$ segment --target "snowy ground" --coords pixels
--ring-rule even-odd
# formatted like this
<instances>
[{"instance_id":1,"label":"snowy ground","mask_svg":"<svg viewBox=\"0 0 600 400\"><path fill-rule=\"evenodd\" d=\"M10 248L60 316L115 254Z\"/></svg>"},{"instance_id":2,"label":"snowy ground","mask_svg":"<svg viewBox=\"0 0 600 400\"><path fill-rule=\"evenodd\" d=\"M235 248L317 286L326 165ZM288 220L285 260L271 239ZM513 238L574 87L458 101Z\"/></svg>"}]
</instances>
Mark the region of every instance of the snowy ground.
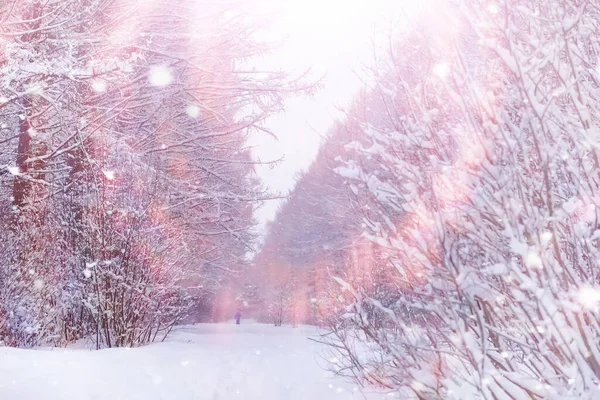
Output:
<instances>
[{"instance_id":1,"label":"snowy ground","mask_svg":"<svg viewBox=\"0 0 600 400\"><path fill-rule=\"evenodd\" d=\"M181 400L186 399L239 400L360 399L381 399L388 396L370 394L366 397L352 384L333 377L321 368L324 364L321 347L306 337L315 334L314 328L306 327L297 328L283 327L278 328L250 322L239 326L231 324L205 324L182 327L166 342L135 349L109 349L98 351L75 349L30 350L0 348L0 399L131 400L151 400L156 399Z\"/></svg>"}]
</instances>

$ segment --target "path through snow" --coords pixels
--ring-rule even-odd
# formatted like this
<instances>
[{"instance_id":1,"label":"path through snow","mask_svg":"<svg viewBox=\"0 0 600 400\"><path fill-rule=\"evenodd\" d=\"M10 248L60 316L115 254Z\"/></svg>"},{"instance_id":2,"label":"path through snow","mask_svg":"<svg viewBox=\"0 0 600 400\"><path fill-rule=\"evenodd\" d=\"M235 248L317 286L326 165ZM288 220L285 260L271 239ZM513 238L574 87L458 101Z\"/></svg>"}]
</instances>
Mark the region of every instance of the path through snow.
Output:
<instances>
[{"instance_id":1,"label":"path through snow","mask_svg":"<svg viewBox=\"0 0 600 400\"><path fill-rule=\"evenodd\" d=\"M133 349L109 349L98 351L74 349L31 350L0 348L0 399L23 400L35 399L62 400L244 400L344 400L365 398L352 384L333 377L323 369L322 347L306 338L317 333L312 327L275 327L253 323L247 323L239 326L232 324L204 324L182 327L166 342ZM388 397L370 394L367 399L381 399Z\"/></svg>"}]
</instances>

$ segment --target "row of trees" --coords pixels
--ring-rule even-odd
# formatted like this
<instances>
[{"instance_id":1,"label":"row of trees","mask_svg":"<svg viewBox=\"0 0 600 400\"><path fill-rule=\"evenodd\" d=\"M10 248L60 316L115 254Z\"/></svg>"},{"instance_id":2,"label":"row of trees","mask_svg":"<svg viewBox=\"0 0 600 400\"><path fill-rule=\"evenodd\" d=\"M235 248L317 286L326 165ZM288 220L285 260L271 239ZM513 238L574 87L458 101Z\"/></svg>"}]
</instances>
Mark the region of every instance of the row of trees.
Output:
<instances>
[{"instance_id":1,"label":"row of trees","mask_svg":"<svg viewBox=\"0 0 600 400\"><path fill-rule=\"evenodd\" d=\"M276 218L268 226L262 250L254 260L254 267L248 271L247 281L260 288L260 297L251 299L249 303L257 303L262 305L255 313L258 318L278 324L289 323L293 325L297 323L324 324L331 320L332 315L343 313L343 295L333 277L342 276L346 279L369 280L380 266L373 244L361 236L363 228L362 214L355 187L349 184L348 180L334 171L339 164L337 157L349 154L344 145L353 139L355 132L351 124L335 123L314 162L306 172L298 176L295 188L277 212Z\"/></svg>"},{"instance_id":2,"label":"row of trees","mask_svg":"<svg viewBox=\"0 0 600 400\"><path fill-rule=\"evenodd\" d=\"M339 279L349 299L346 315L333 324L329 342L339 361L334 368L361 381L396 390L408 391L420 399L443 398L529 399L534 398L597 398L600 369L598 246L600 176L597 129L600 113L598 64L600 29L600 10L595 2L575 0L520 0L488 1L468 0L457 5L443 2L435 6L448 16L432 25L432 14L395 38L377 64L367 93L348 117L357 128L356 139L346 147L350 153L336 171L354 185L362 201L358 208L365 216L365 234L378 248L386 261L389 290L379 292Z\"/></svg>"},{"instance_id":3,"label":"row of trees","mask_svg":"<svg viewBox=\"0 0 600 400\"><path fill-rule=\"evenodd\" d=\"M229 2L146 0L11 0L0 3L0 279L0 338L5 345L31 346L43 343L61 344L92 335L98 347L142 344L162 337L185 316L191 305L208 304L232 275L241 273L253 234L253 207L265 194L258 183L246 139L271 115L282 108L283 94L300 89L282 73L258 71L250 67L250 60L266 51L265 45L256 42L253 21Z\"/></svg>"}]
</instances>

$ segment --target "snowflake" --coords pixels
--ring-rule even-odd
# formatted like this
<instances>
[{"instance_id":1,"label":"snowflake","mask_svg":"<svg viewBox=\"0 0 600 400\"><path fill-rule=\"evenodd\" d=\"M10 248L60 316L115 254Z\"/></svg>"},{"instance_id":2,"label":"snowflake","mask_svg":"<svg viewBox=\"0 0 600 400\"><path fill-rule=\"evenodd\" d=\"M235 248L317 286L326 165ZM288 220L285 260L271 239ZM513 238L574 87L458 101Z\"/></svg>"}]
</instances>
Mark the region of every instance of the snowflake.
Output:
<instances>
[{"instance_id":1,"label":"snowflake","mask_svg":"<svg viewBox=\"0 0 600 400\"><path fill-rule=\"evenodd\" d=\"M538 333L543 334L545 332L545 328L541 326L537 326L536 329Z\"/></svg>"},{"instance_id":2,"label":"snowflake","mask_svg":"<svg viewBox=\"0 0 600 400\"><path fill-rule=\"evenodd\" d=\"M94 92L98 93L102 93L106 92L107 88L106 82L102 80L94 80L91 85Z\"/></svg>"},{"instance_id":3,"label":"snowflake","mask_svg":"<svg viewBox=\"0 0 600 400\"><path fill-rule=\"evenodd\" d=\"M104 170L103 173L108 180L113 180L115 177L115 172L110 170Z\"/></svg>"},{"instance_id":4,"label":"snowflake","mask_svg":"<svg viewBox=\"0 0 600 400\"><path fill-rule=\"evenodd\" d=\"M151 85L159 87L163 87L167 86L172 83L173 78L170 69L164 66L156 66L151 68L149 76L149 81Z\"/></svg>"},{"instance_id":5,"label":"snowflake","mask_svg":"<svg viewBox=\"0 0 600 400\"><path fill-rule=\"evenodd\" d=\"M530 251L527 255L525 261L526 265L531 268L535 268L542 269L543 267L542 260L540 256L535 252Z\"/></svg>"},{"instance_id":6,"label":"snowflake","mask_svg":"<svg viewBox=\"0 0 600 400\"><path fill-rule=\"evenodd\" d=\"M542 232L541 238L543 243L545 244L549 242L552 239L553 235L551 232L547 231L543 233Z\"/></svg>"},{"instance_id":7,"label":"snowflake","mask_svg":"<svg viewBox=\"0 0 600 400\"><path fill-rule=\"evenodd\" d=\"M593 309L597 308L600 301L600 291L594 288L590 287L582 287L579 291L577 296L578 300L585 308L589 309Z\"/></svg>"},{"instance_id":8,"label":"snowflake","mask_svg":"<svg viewBox=\"0 0 600 400\"><path fill-rule=\"evenodd\" d=\"M186 109L186 114L192 118L196 118L199 116L200 110L198 106L194 105L189 105Z\"/></svg>"},{"instance_id":9,"label":"snowflake","mask_svg":"<svg viewBox=\"0 0 600 400\"><path fill-rule=\"evenodd\" d=\"M436 64L433 68L432 72L437 76L441 78L443 78L447 77L450 71L449 65L445 62L441 62L441 63Z\"/></svg>"},{"instance_id":10,"label":"snowflake","mask_svg":"<svg viewBox=\"0 0 600 400\"><path fill-rule=\"evenodd\" d=\"M499 7L495 4L489 4L487 8L490 14L495 15L499 13Z\"/></svg>"}]
</instances>

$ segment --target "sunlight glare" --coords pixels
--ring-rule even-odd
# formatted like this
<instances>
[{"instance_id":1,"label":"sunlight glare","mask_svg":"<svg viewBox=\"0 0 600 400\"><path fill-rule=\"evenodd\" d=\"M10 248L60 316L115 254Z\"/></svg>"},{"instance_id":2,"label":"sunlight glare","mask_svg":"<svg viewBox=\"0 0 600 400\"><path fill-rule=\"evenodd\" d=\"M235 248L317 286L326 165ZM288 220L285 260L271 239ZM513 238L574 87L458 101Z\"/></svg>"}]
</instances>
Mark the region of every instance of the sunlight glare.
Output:
<instances>
[{"instance_id":1,"label":"sunlight glare","mask_svg":"<svg viewBox=\"0 0 600 400\"><path fill-rule=\"evenodd\" d=\"M364 51L372 49L372 41L374 34L386 34L390 29L394 29L399 21L409 19L416 14L428 4L437 0L425 0L421 2L410 0L256 0L258 7L273 16L273 33L276 38L285 38L302 47L303 56L314 57L315 54L325 54L337 57L356 53L357 49Z\"/></svg>"}]
</instances>

